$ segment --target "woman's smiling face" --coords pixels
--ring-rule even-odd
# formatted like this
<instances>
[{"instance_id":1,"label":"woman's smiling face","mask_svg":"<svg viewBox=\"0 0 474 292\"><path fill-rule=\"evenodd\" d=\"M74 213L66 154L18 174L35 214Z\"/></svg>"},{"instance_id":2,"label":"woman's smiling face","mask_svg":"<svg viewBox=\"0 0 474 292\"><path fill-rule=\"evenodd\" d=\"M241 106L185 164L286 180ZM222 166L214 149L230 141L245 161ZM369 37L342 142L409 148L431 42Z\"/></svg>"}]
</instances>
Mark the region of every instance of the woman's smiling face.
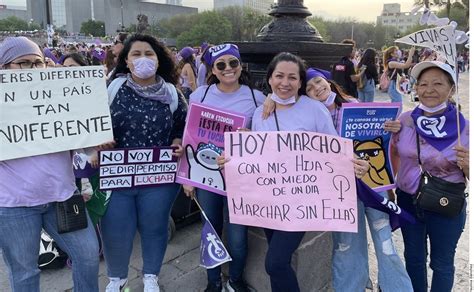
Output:
<instances>
[{"instance_id":1,"label":"woman's smiling face","mask_svg":"<svg viewBox=\"0 0 474 292\"><path fill-rule=\"evenodd\" d=\"M272 92L282 99L287 99L297 95L300 88L301 88L302 84L301 78L299 72L300 71L297 63L286 61L280 61L276 66L268 82L272 88Z\"/></svg>"},{"instance_id":2,"label":"woman's smiling face","mask_svg":"<svg viewBox=\"0 0 474 292\"><path fill-rule=\"evenodd\" d=\"M317 76L313 78L307 82L306 91L307 95L319 101L324 102L328 97L331 91L330 83L325 79L322 77Z\"/></svg>"}]
</instances>

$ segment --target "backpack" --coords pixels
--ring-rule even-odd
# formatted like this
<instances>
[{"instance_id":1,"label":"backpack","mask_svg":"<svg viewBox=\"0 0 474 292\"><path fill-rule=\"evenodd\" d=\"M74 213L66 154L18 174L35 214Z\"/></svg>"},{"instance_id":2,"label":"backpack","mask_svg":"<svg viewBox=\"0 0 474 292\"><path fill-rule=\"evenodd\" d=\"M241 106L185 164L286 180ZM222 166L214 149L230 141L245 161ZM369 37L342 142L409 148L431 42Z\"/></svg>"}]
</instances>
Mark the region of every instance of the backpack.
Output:
<instances>
[{"instance_id":1,"label":"backpack","mask_svg":"<svg viewBox=\"0 0 474 292\"><path fill-rule=\"evenodd\" d=\"M107 90L108 95L109 107L113 102L114 98L115 98L118 91L125 82L126 82L127 78L125 77L117 77L108 85ZM172 101L169 106L170 106L170 110L172 114L175 112L178 107L178 103L179 99L177 91L175 87L171 83L165 82L165 86L172 87L170 91L172 94Z\"/></svg>"},{"instance_id":2,"label":"backpack","mask_svg":"<svg viewBox=\"0 0 474 292\"><path fill-rule=\"evenodd\" d=\"M63 268L66 264L68 257L68 255L60 249L54 240L43 230L41 230L40 245L38 261L38 266L41 270L48 269L58 269Z\"/></svg>"},{"instance_id":3,"label":"backpack","mask_svg":"<svg viewBox=\"0 0 474 292\"><path fill-rule=\"evenodd\" d=\"M359 89L363 89L367 83L368 80L366 74L364 74L366 73L362 74L361 78L357 81L357 88ZM357 72L358 74L360 71L360 69L358 69Z\"/></svg>"},{"instance_id":4,"label":"backpack","mask_svg":"<svg viewBox=\"0 0 474 292\"><path fill-rule=\"evenodd\" d=\"M394 69L392 74L390 78L388 76L388 71L389 71L388 69L384 71L380 78L379 83L379 87L380 91L385 92L387 92L390 84L390 82L396 72L397 69Z\"/></svg>"}]
</instances>

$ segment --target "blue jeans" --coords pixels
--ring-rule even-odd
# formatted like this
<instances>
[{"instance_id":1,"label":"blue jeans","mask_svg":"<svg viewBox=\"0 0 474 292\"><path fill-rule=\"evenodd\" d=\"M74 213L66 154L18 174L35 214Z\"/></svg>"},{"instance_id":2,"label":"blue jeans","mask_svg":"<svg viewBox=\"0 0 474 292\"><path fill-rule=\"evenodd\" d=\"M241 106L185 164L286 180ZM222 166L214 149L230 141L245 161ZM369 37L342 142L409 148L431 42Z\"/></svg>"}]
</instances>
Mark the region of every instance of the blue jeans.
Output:
<instances>
[{"instance_id":1,"label":"blue jeans","mask_svg":"<svg viewBox=\"0 0 474 292\"><path fill-rule=\"evenodd\" d=\"M426 292L428 288L427 279L427 257L428 253L427 240L429 237L430 247L430 266L433 271L433 275L431 285L431 291L436 292L448 292L452 290L454 279L454 259L457 243L463 231L466 218L466 205L461 214L453 218L444 217L435 213L424 211L422 219L418 219L416 224L407 225L401 227L404 243L406 268L411 279L413 286L415 292ZM397 190L397 202L400 207L416 216L416 211L412 200L413 196L398 189Z\"/></svg>"},{"instance_id":2,"label":"blue jeans","mask_svg":"<svg viewBox=\"0 0 474 292\"><path fill-rule=\"evenodd\" d=\"M365 85L362 89L358 89L358 98L359 102L372 102L374 101L375 89L375 84L374 79L368 79Z\"/></svg>"},{"instance_id":3,"label":"blue jeans","mask_svg":"<svg viewBox=\"0 0 474 292\"><path fill-rule=\"evenodd\" d=\"M389 95L391 99L391 102L402 102L402 95L397 91L396 86L396 80L391 80L389 85L388 92Z\"/></svg>"},{"instance_id":4,"label":"blue jeans","mask_svg":"<svg viewBox=\"0 0 474 292\"><path fill-rule=\"evenodd\" d=\"M200 204L214 228L220 237L225 224L227 240L227 247L232 259L229 263L229 276L232 281L238 281L242 279L247 257L248 245L247 241L248 235L247 230L247 226L229 223L229 214L227 202L227 198L218 194L213 193L209 191L200 189L196 189L197 198ZM219 266L211 269L207 269L208 282L214 285L220 285L221 281L221 267Z\"/></svg>"},{"instance_id":5,"label":"blue jeans","mask_svg":"<svg viewBox=\"0 0 474 292\"><path fill-rule=\"evenodd\" d=\"M392 240L391 228L388 214L372 208L366 208L362 202L358 199L358 233L340 232L333 232L333 261L332 265L333 275L333 284L335 292L346 291L364 291L370 280L369 276L368 255L368 247L365 220L366 216L368 222L376 254L378 265L378 283L383 292L413 291L410 280L401 260L397 253ZM387 197L387 192L381 193L382 196Z\"/></svg>"},{"instance_id":6,"label":"blue jeans","mask_svg":"<svg viewBox=\"0 0 474 292\"><path fill-rule=\"evenodd\" d=\"M129 262L133 247L133 242L138 228L139 234L140 232L143 264L143 273L158 275L160 271L167 246L168 236L168 223L172 206L176 198L179 186L176 184L167 184L157 187L137 188L113 191L107 210L101 220L102 233L104 249L104 253L109 277L118 277L122 279L127 278Z\"/></svg>"},{"instance_id":7,"label":"blue jeans","mask_svg":"<svg viewBox=\"0 0 474 292\"><path fill-rule=\"evenodd\" d=\"M265 228L264 231L266 235L268 243L268 249L265 260L265 268L267 273L270 277L272 292L288 292L286 291L296 292L300 291L296 274L291 265L292 256L294 252L300 244L306 232L290 232L268 229Z\"/></svg>"},{"instance_id":8,"label":"blue jeans","mask_svg":"<svg viewBox=\"0 0 474 292\"><path fill-rule=\"evenodd\" d=\"M80 292L99 291L98 284L99 258L99 248L95 230L89 218L88 221L88 228L68 233L57 234L56 204L51 203L32 207L0 207L0 245L7 268L8 266L10 284L14 292L40 292L40 271L38 267L38 259L40 244L40 236L42 228L53 238L61 249L68 254L73 263L73 274L74 292Z\"/></svg>"}]
</instances>

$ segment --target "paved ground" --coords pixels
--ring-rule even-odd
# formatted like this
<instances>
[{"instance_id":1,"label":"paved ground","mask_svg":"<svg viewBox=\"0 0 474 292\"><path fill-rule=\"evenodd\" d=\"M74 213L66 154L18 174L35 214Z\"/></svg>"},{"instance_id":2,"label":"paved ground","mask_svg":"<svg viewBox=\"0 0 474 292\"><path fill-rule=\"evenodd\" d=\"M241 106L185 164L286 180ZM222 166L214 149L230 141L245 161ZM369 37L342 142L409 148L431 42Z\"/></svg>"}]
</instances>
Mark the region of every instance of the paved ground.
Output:
<instances>
[{"instance_id":1,"label":"paved ground","mask_svg":"<svg viewBox=\"0 0 474 292\"><path fill-rule=\"evenodd\" d=\"M160 277L160 284L163 291L168 292L177 291L181 292L196 291L202 291L206 284L206 274L204 269L198 266L199 262L199 248L200 224L196 223L179 230L168 247ZM470 291L469 262L469 224L467 224L458 246L455 262L456 268L455 285L453 291ZM60 270L41 272L41 291L51 292L56 291L68 291L72 289L71 271L68 267ZM129 292L143 291L140 275L140 268L142 264L139 237L135 241L133 255L132 253L129 275ZM462 73L460 80L460 93L463 112L467 118L469 115L469 90L468 73ZM0 259L0 292L10 291L5 264ZM370 245L371 254L370 258L371 278L376 285L377 270L373 247ZM104 291L107 280L104 262L102 261L100 267L100 290ZM400 254L403 246L401 233L397 230L394 234L394 240ZM388 96L383 93L377 92L376 101L389 101ZM413 108L415 104L406 99L404 103L404 111Z\"/></svg>"}]
</instances>

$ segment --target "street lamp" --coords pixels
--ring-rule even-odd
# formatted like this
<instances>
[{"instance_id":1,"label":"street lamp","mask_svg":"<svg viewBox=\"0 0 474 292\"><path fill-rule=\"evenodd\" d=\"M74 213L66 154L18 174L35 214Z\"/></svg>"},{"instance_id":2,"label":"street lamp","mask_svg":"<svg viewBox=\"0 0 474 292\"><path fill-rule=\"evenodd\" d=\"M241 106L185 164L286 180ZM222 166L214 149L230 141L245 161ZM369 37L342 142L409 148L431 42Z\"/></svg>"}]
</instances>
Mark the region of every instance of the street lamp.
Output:
<instances>
[{"instance_id":1,"label":"street lamp","mask_svg":"<svg viewBox=\"0 0 474 292\"><path fill-rule=\"evenodd\" d=\"M123 0L120 0L121 6L121 30L123 33L124 29L124 23L123 8Z\"/></svg>"}]
</instances>

